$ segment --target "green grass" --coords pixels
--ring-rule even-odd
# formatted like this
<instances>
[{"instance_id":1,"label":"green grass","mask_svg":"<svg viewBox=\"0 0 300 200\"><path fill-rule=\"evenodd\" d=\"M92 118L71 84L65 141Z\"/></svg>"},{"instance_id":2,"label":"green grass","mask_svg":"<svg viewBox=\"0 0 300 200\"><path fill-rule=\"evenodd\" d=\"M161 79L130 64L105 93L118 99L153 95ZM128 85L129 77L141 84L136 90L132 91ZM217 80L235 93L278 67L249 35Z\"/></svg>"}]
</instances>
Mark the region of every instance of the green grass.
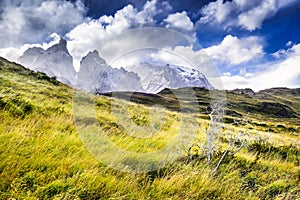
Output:
<instances>
[{"instance_id":1,"label":"green grass","mask_svg":"<svg viewBox=\"0 0 300 200\"><path fill-rule=\"evenodd\" d=\"M236 126L226 125L225 132L234 134L246 128L250 130L251 134L261 136L270 135L268 142L253 139L250 144L234 156L226 156L218 171L213 173L214 168L222 152L216 153L216 158L209 164L195 155L191 161L184 153L173 163L155 171L136 174L118 171L108 167L97 160L85 147L75 126L72 105L73 89L58 82L40 73L36 73L4 60L0 60L0 161L0 199L174 199L300 199L300 186L299 147L297 143L299 139L299 128L293 119L272 119L268 121L266 117L259 118L259 113L250 119L251 123L247 125ZM97 120L109 140L115 144L125 149L141 153L154 151L163 147L178 130L182 117L200 124L197 137L201 140L205 138L203 128L208 126L208 120L202 119L193 113L183 113L177 112L171 107L164 110L159 109L153 110L141 97L139 104L132 103L113 98L99 96L94 98ZM157 132L151 138L137 138L128 135L126 130L131 127L132 123L123 124L123 129L117 121L122 119L123 115L117 115L126 111L135 123L148 128L151 123ZM134 134L149 133L149 130L139 129ZM84 121L87 126L92 126L93 122ZM274 132L268 132L267 129L274 129ZM297 102L296 97L292 100ZM112 102L114 106L112 111Z\"/></svg>"}]
</instances>

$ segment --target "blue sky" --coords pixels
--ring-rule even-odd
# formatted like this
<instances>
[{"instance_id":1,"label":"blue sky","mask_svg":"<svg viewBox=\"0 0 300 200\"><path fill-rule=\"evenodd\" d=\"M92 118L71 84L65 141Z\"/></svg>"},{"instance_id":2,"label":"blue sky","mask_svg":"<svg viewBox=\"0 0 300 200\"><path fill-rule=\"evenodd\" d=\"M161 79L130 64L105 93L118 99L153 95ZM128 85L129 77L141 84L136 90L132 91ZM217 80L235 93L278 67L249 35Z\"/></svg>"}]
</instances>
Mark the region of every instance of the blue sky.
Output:
<instances>
[{"instance_id":1,"label":"blue sky","mask_svg":"<svg viewBox=\"0 0 300 200\"><path fill-rule=\"evenodd\" d=\"M0 55L14 61L28 48L34 46L39 46L46 48L58 42L60 36L68 40L68 48L74 59L75 68L79 68L79 60L96 46L100 42L130 29L145 27L162 27L178 31L189 36L202 45L203 49L199 50L193 50L189 46L181 47L170 47L170 51L184 55L198 62L197 58L205 52L217 67L220 73L218 77L210 77L211 81L215 78L222 79L224 89L243 88L249 87L255 90L259 90L272 87L300 87L300 0L208 0L105 0L77 0L67 1L59 0L55 1L47 0L1 0L0 5ZM126 43L119 44L126 49Z\"/></svg>"}]
</instances>

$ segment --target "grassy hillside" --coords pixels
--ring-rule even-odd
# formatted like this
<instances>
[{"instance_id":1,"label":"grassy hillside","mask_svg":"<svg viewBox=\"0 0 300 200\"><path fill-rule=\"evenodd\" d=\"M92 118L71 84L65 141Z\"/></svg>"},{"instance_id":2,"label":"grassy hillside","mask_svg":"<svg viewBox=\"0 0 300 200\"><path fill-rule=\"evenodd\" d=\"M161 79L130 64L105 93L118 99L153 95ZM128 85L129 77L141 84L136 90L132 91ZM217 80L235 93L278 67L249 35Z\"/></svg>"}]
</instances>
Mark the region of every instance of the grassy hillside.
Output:
<instances>
[{"instance_id":1,"label":"grassy hillside","mask_svg":"<svg viewBox=\"0 0 300 200\"><path fill-rule=\"evenodd\" d=\"M250 112L249 123L238 126L234 126L229 123L233 116L226 116L227 124L223 133L237 133L246 129L255 137L246 147L233 156L226 156L217 172L212 172L226 147L226 137L222 135L223 147L212 162L208 164L205 159L201 159L195 154L192 159L183 153L175 162L159 170L150 172L137 174L122 172L107 167L90 154L82 142L75 126L72 105L73 89L41 73L36 73L0 58L0 199L160 199L300 199L299 114L299 93L284 89L284 96L279 90L263 91L259 93L254 97L233 93L227 93L228 113L240 118ZM200 105L200 110L204 110L208 104L209 96L204 89L196 89L200 102L192 102L186 101L185 108L178 111L178 103L171 92L166 89L157 95L135 94L130 98L135 103L124 101L121 97L129 94L124 93L117 98L101 96L94 97L97 121L105 131L106 136L115 144L124 149L140 152L154 151L163 147L174 135L178 130L182 117L200 125L196 138L202 141L205 137L204 129L208 126L207 114L194 112L195 104ZM150 116L150 107L154 102L158 102L168 108L165 112L165 120L163 124L157 122L160 131L152 137L145 140L139 138L135 139L127 135L126 131L117 123L116 116L117 111L128 112L136 124L145 125L152 123L151 118L158 119L155 114ZM283 109L284 117L278 117L271 112L270 106ZM147 134L147 130L136 130L136 134ZM86 121L83 121L85 126L93 126ZM117 110L111 110L112 103ZM267 135L267 140L260 139ZM263 104L267 101L272 104Z\"/></svg>"},{"instance_id":2,"label":"grassy hillside","mask_svg":"<svg viewBox=\"0 0 300 200\"><path fill-rule=\"evenodd\" d=\"M285 134L299 135L300 131L300 89L276 88L261 91L252 95L244 94L240 94L235 91L227 91L225 96L221 90L220 95L216 95L216 97L226 97L226 106L224 107L226 114L224 117L224 122L228 124L240 119L247 118L249 124L251 124L255 129L280 134L287 133ZM176 112L200 113L200 118L207 119L210 110L208 108L211 102L211 95L209 91L203 88L181 88L179 89L166 89L157 94L129 93L124 92L114 93L114 97L117 97L121 99L128 99L139 104L151 106L157 104ZM195 91L196 96L196 100L189 94L191 90ZM110 97L113 94L103 94ZM177 99L184 99L184 101L180 101Z\"/></svg>"}]
</instances>

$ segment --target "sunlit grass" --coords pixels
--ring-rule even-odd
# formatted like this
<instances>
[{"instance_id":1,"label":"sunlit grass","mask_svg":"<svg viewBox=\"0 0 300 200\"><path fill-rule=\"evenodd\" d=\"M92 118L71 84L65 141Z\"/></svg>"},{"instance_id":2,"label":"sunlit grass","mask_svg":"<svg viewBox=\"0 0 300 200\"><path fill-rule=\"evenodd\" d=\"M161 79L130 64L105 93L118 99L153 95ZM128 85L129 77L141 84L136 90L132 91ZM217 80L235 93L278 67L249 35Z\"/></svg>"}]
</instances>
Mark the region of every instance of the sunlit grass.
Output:
<instances>
[{"instance_id":1,"label":"sunlit grass","mask_svg":"<svg viewBox=\"0 0 300 200\"><path fill-rule=\"evenodd\" d=\"M108 167L95 158L86 147L77 128L81 125L74 122L72 103L73 90L64 85L37 78L25 72L12 72L7 64L5 71L1 68L0 79L1 107L0 120L0 199L133 199L269 199L284 198L295 199L299 198L299 156L289 145L295 144L299 140L299 136L288 133L269 133L255 126L250 131L251 135L262 137L268 135L268 144L246 147L233 157L226 157L217 172L213 173L214 168L221 155L216 155L215 160L208 164L205 160L197 160L197 156L192 160L183 152L176 161L158 170L136 174L118 171ZM155 151L165 147L177 135L181 127L184 133L193 134L194 128L183 124L198 124L194 142L205 141L205 132L208 128L209 120L195 118L194 114L184 114L166 110L153 108L107 97L95 97L93 104L94 113L90 113L95 119L97 123L95 127L101 125L107 138L115 145L125 150L142 153ZM246 128L228 125L224 128L224 134L236 134ZM88 127L95 126L94 122L83 121L82 124ZM136 130L131 137L127 132ZM130 116L130 120L126 123L125 116ZM266 121L261 123L277 126ZM136 123L140 123L141 127L136 128ZM180 124L183 119L188 123ZM222 148L226 148L225 141ZM11 65L11 68L19 68Z\"/></svg>"}]
</instances>

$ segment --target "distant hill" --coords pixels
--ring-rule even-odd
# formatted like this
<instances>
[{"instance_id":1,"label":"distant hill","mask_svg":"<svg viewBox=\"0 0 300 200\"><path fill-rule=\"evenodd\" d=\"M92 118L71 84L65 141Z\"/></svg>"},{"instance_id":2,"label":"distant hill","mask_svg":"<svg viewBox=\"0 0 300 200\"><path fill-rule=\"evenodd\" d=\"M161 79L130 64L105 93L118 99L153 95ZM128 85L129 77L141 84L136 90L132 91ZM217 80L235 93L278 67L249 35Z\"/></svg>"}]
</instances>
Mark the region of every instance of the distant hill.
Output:
<instances>
[{"instance_id":1,"label":"distant hill","mask_svg":"<svg viewBox=\"0 0 300 200\"><path fill-rule=\"evenodd\" d=\"M226 118L229 122L233 120L229 118L236 118L249 117L257 120L278 121L288 121L293 124L300 125L299 119L300 117L300 98L299 89L277 88L271 89L249 94L248 92L244 93L237 92L237 90L227 91L225 96L226 102L226 106L224 106L226 113ZM174 111L195 113L199 112L208 114L207 108L209 108L211 103L211 96L210 91L204 88L182 88L178 89L165 89L156 94L152 94L124 92L107 93L102 95L109 96L125 99L129 99L134 102L151 106L157 104ZM190 99L189 91L195 92L198 101L193 101L196 99ZM178 102L180 98L184 98L186 101L182 102Z\"/></svg>"}]
</instances>

